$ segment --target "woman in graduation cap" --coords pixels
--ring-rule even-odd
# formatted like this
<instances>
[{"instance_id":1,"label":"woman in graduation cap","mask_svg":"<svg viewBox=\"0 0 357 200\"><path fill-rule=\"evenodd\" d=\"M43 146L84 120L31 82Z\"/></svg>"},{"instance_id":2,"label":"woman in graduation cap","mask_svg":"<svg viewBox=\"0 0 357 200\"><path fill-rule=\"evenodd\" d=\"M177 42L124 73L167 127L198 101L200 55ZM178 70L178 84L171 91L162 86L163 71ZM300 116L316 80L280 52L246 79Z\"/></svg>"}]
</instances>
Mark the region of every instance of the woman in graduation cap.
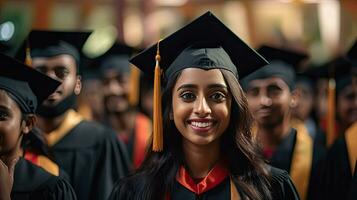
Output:
<instances>
[{"instance_id":1,"label":"woman in graduation cap","mask_svg":"<svg viewBox=\"0 0 357 200\"><path fill-rule=\"evenodd\" d=\"M0 54L0 63L1 68L0 73L0 177L0 199L16 199L26 200L27 199L60 199L67 200L76 199L76 196L70 184L61 178L50 174L43 169L34 165L28 161L20 157L23 154L21 146L23 136L29 133L36 122L36 118L34 114L38 105L50 94L58 87L60 83L34 70L27 66L22 64L7 56ZM40 87L40 85L46 85L46 87ZM6 173L6 169L9 169L8 173Z\"/></svg>"},{"instance_id":2,"label":"woman in graduation cap","mask_svg":"<svg viewBox=\"0 0 357 200\"><path fill-rule=\"evenodd\" d=\"M135 57L130 61L148 74L152 74L152 66L156 64L154 78L154 117L152 149L150 149L142 166L132 175L119 181L112 193L110 199L235 199L300 199L287 173L267 166L260 155L258 148L251 133L251 118L247 106L247 101L238 82L238 76L244 76L267 62L251 49L212 14L208 12L194 21ZM163 77L164 90L161 98L160 93L161 78L160 73Z\"/></svg>"}]
</instances>

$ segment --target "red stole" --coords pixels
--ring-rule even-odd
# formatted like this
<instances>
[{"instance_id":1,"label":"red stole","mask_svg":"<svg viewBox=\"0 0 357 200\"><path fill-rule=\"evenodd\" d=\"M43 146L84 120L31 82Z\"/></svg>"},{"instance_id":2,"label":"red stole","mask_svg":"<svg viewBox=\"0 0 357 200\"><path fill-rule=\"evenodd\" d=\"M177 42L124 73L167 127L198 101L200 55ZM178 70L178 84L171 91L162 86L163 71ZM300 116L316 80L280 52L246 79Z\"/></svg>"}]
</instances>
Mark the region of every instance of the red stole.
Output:
<instances>
[{"instance_id":1,"label":"red stole","mask_svg":"<svg viewBox=\"0 0 357 200\"><path fill-rule=\"evenodd\" d=\"M148 139L151 133L151 123L149 119L145 116L142 114L137 114L135 122L134 146L133 149L133 163L135 168L138 168L141 164L145 157L146 153L146 149L148 141Z\"/></svg>"},{"instance_id":2,"label":"red stole","mask_svg":"<svg viewBox=\"0 0 357 200\"><path fill-rule=\"evenodd\" d=\"M190 176L186 169L182 166L180 168L176 177L176 180L183 186L198 195L199 195L215 187L221 183L229 176L229 172L228 171L223 165L219 163L220 164L216 164L206 177L205 177L198 183L195 182Z\"/></svg>"},{"instance_id":3,"label":"red stole","mask_svg":"<svg viewBox=\"0 0 357 200\"><path fill-rule=\"evenodd\" d=\"M29 161L33 164L42 168L51 174L55 176L59 176L59 166L54 162L45 156L36 154L36 153L29 151L25 151L24 154L24 158Z\"/></svg>"}]
</instances>

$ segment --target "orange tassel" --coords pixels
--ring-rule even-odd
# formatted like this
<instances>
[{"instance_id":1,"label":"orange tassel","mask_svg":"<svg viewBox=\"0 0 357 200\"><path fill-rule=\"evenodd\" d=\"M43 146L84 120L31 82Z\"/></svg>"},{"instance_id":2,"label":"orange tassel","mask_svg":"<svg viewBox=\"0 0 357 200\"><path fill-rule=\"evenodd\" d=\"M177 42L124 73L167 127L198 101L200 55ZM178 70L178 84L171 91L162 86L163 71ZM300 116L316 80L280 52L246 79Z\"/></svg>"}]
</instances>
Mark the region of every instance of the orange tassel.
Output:
<instances>
[{"instance_id":1,"label":"orange tassel","mask_svg":"<svg viewBox=\"0 0 357 200\"><path fill-rule=\"evenodd\" d=\"M25 54L26 52L25 59L25 63L27 66L31 66L32 68L32 60L31 55L30 51L31 53L29 43L27 42L26 50Z\"/></svg>"},{"instance_id":2,"label":"orange tassel","mask_svg":"<svg viewBox=\"0 0 357 200\"><path fill-rule=\"evenodd\" d=\"M163 149L163 127L162 123L163 123L162 118L162 114L161 93L161 71L160 66L159 64L161 59L160 55L159 46L159 41L157 44L157 54L155 58L156 62L154 78L154 94L153 117L153 145L152 150L155 152L161 152Z\"/></svg>"},{"instance_id":3,"label":"orange tassel","mask_svg":"<svg viewBox=\"0 0 357 200\"><path fill-rule=\"evenodd\" d=\"M138 105L139 95L139 90L140 74L140 70L134 66L132 64L131 66L130 79L130 83L131 89L129 92L129 102L131 106L136 106Z\"/></svg>"},{"instance_id":4,"label":"orange tassel","mask_svg":"<svg viewBox=\"0 0 357 200\"><path fill-rule=\"evenodd\" d=\"M329 146L333 144L337 136L335 132L335 97L336 93L335 88L335 80L331 78L330 78L328 83L328 87L327 106L327 145Z\"/></svg>"}]
</instances>

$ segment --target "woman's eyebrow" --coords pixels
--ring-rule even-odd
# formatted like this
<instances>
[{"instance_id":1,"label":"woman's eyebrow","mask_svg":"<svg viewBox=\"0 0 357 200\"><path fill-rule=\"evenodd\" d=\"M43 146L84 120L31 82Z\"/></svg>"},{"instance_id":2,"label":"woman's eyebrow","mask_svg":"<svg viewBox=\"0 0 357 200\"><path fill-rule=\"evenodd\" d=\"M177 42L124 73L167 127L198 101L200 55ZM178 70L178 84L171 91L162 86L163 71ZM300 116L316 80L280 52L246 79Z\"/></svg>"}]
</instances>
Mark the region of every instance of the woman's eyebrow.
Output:
<instances>
[{"instance_id":1,"label":"woman's eyebrow","mask_svg":"<svg viewBox=\"0 0 357 200\"><path fill-rule=\"evenodd\" d=\"M197 85L193 84L185 84L181 85L181 86L177 88L177 92L178 91L182 89L193 88L197 88Z\"/></svg>"},{"instance_id":2,"label":"woman's eyebrow","mask_svg":"<svg viewBox=\"0 0 357 200\"><path fill-rule=\"evenodd\" d=\"M193 84L185 84L181 85L180 87L178 87L177 91L181 90L182 89L193 88L197 88L197 85ZM226 89L227 87L226 85L217 83L218 84L211 84L207 86L209 87L206 87L210 89L215 88L221 88Z\"/></svg>"},{"instance_id":3,"label":"woman's eyebrow","mask_svg":"<svg viewBox=\"0 0 357 200\"><path fill-rule=\"evenodd\" d=\"M217 83L218 84L210 84L208 87L209 89L214 88L222 88L226 89L228 87L226 85Z\"/></svg>"}]
</instances>

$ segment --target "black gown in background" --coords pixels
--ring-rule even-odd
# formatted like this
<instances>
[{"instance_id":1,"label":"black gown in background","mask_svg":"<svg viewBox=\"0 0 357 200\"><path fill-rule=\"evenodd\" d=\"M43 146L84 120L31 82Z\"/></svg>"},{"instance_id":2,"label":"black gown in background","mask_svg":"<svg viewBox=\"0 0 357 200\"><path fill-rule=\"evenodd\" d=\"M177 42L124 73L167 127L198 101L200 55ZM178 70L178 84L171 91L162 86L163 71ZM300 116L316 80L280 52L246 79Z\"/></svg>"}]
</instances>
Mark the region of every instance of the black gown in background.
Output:
<instances>
[{"instance_id":1,"label":"black gown in background","mask_svg":"<svg viewBox=\"0 0 357 200\"><path fill-rule=\"evenodd\" d=\"M51 153L57 164L67 172L70 178L71 183L77 195L78 199L83 200L94 199L103 200L107 199L116 181L126 175L130 169L128 158L125 148L117 139L115 133L111 130L97 123L83 120L73 128L59 141L50 148Z\"/></svg>"},{"instance_id":2,"label":"black gown in background","mask_svg":"<svg viewBox=\"0 0 357 200\"><path fill-rule=\"evenodd\" d=\"M320 193L321 195L320 199L328 200L339 199L343 200L348 199L349 193L356 193L357 190L356 183L352 183L357 181L353 179L351 171L350 163L349 161L346 144L345 137L341 137L334 143L328 152L325 164L324 162L323 175L320 183L323 187ZM354 178L356 180L356 174Z\"/></svg>"},{"instance_id":3,"label":"black gown in background","mask_svg":"<svg viewBox=\"0 0 357 200\"><path fill-rule=\"evenodd\" d=\"M76 196L74 191L70 184L62 178L54 176L50 174L41 168L34 165L28 161L22 158L21 157L15 167L14 176L14 182L11 194L11 199L14 200L75 200Z\"/></svg>"},{"instance_id":4,"label":"black gown in background","mask_svg":"<svg viewBox=\"0 0 357 200\"><path fill-rule=\"evenodd\" d=\"M348 200L356 200L357 198L357 169L355 168L353 179L350 188L351 186L351 190L348 196ZM354 166L357 166L357 162L356 160L356 165Z\"/></svg>"},{"instance_id":5,"label":"black gown in background","mask_svg":"<svg viewBox=\"0 0 357 200\"><path fill-rule=\"evenodd\" d=\"M290 173L292 161L293 154L296 142L297 133L295 129L291 128L289 135L286 137L278 147L270 160L270 164L275 167L286 171ZM315 141L313 147L313 151L312 164L308 188L307 199L315 200L318 195L320 189L318 188L319 186L317 183L321 176L321 170L323 161L326 156L326 150L319 142Z\"/></svg>"}]
</instances>

